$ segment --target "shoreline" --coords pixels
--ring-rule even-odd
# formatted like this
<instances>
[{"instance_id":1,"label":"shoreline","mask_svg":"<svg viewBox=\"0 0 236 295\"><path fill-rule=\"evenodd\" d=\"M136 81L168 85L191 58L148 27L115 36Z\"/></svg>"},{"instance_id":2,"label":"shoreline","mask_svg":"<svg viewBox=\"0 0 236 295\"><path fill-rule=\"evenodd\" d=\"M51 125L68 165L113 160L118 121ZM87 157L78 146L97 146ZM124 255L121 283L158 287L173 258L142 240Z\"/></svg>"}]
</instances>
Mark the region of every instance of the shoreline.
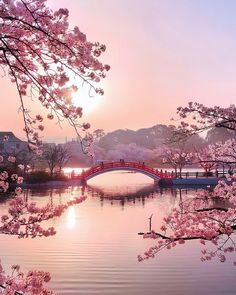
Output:
<instances>
[{"instance_id":1,"label":"shoreline","mask_svg":"<svg viewBox=\"0 0 236 295\"><path fill-rule=\"evenodd\" d=\"M67 180L51 180L46 182L28 183L24 182L19 186L22 188L48 188L52 187L53 188L60 187L77 186L81 186L82 184L81 180L79 179L71 179Z\"/></svg>"},{"instance_id":2,"label":"shoreline","mask_svg":"<svg viewBox=\"0 0 236 295\"><path fill-rule=\"evenodd\" d=\"M160 179L160 181L156 183L161 187L173 187L181 185L191 186L195 186L204 185L204 186L211 185L217 185L218 181L223 180L226 178L206 177L205 178L201 177L203 178L199 178L177 179ZM20 186L20 187L25 188L50 188L74 186L81 186L82 184L81 180L79 179L69 179L67 180L56 180L44 182L33 183L29 183L23 182Z\"/></svg>"},{"instance_id":3,"label":"shoreline","mask_svg":"<svg viewBox=\"0 0 236 295\"><path fill-rule=\"evenodd\" d=\"M206 185L217 185L220 180L227 180L224 178L208 177L203 177L201 178L197 178L179 179L162 179L159 181L159 185L165 187L172 187L180 185L184 185L188 186L193 185L191 186Z\"/></svg>"}]
</instances>

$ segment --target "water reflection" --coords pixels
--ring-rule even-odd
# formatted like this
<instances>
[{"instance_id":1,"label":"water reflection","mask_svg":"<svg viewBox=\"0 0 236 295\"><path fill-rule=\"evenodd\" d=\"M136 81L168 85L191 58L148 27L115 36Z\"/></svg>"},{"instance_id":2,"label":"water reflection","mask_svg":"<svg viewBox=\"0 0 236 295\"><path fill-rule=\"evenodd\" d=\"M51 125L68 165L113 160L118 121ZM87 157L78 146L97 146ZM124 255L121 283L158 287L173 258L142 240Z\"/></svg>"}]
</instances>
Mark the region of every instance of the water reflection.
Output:
<instances>
[{"instance_id":1,"label":"water reflection","mask_svg":"<svg viewBox=\"0 0 236 295\"><path fill-rule=\"evenodd\" d=\"M76 225L76 214L75 209L74 207L70 207L67 212L67 227L70 229L74 228Z\"/></svg>"},{"instance_id":2,"label":"water reflection","mask_svg":"<svg viewBox=\"0 0 236 295\"><path fill-rule=\"evenodd\" d=\"M180 200L184 197L189 195L189 192L197 191L197 189L187 188L161 188L157 185L149 185L140 187L140 186L129 188L129 191L121 190L123 191L117 190L113 190L93 185L86 185L84 188L84 194L88 194L95 198L99 198L101 206L103 206L104 202L109 203L109 201L112 206L114 203L114 201L118 203L123 207L132 203L141 202L144 207L146 202L150 199L158 198L162 198L170 194L173 198L173 200Z\"/></svg>"},{"instance_id":3,"label":"water reflection","mask_svg":"<svg viewBox=\"0 0 236 295\"><path fill-rule=\"evenodd\" d=\"M158 198L161 199L166 197L167 195L172 197L174 201L181 200L184 198L194 194L197 190L197 188L194 189L189 187L181 188L162 188L157 185L151 184L148 185L139 185L130 187L130 188L121 186L122 190L117 186L114 188L104 186L92 185L56 188L32 189L28 189L24 190L24 196L26 200L32 199L36 199L36 201L43 201L51 204L51 206L58 204L62 204L65 199L65 195L68 195L70 200L78 196L83 195L90 196L100 201L100 205L103 206L104 202L113 206L114 202L122 207L132 204L140 203L145 207L145 203L152 199ZM1 201L3 202L7 200L8 196L4 196L6 197ZM47 201L46 201L45 196L47 196Z\"/></svg>"},{"instance_id":4,"label":"water reflection","mask_svg":"<svg viewBox=\"0 0 236 295\"><path fill-rule=\"evenodd\" d=\"M138 205L144 207L153 200L158 199L158 202L162 202L167 208L177 205L179 205L186 200L194 196L199 188L185 187L180 187L162 188L155 184L141 185L133 185L129 187L124 186L112 188L112 186L100 186L91 184L84 186L65 187L54 189L55 188L47 189L49 188L41 189L28 189L23 192L26 199L33 200L44 203L48 203L52 206L63 203L74 198L82 195L89 196L96 200L102 208L105 205L116 206L120 206L123 210L127 207ZM67 217L67 227L72 228L76 226L76 219L74 207L73 207L68 210ZM225 201L215 199L213 203L214 207L226 207L229 205L225 203ZM45 196L47 196L47 201L45 197Z\"/></svg>"},{"instance_id":5,"label":"water reflection","mask_svg":"<svg viewBox=\"0 0 236 295\"><path fill-rule=\"evenodd\" d=\"M158 191L159 187L152 185L142 186L125 187L124 186L122 190L117 190L115 189L111 190L107 190L107 189L100 186L91 185L87 185L86 187L85 185L85 190L93 195L102 196L108 198L116 198L118 199L124 197L142 197L147 195L148 196L153 193Z\"/></svg>"},{"instance_id":6,"label":"water reflection","mask_svg":"<svg viewBox=\"0 0 236 295\"><path fill-rule=\"evenodd\" d=\"M184 200L193 196L196 190L185 188L161 189L154 186L152 181L137 174L122 174L105 175L101 178L97 178L90 182L88 187L73 187L54 189L27 190L24 195L28 200L36 202L40 205L50 202L52 206L57 204L64 203L74 197L83 194L88 196L87 200L65 212L61 217L46 223L44 226L54 226L57 232L54 237L38 239L20 239L10 236L2 236L0 247L2 263L9 271L12 264L19 263L24 270L37 269L48 271L52 274L52 281L50 286L56 294L71 295L101 294L106 295L141 295L145 294L176 295L184 295L193 294L212 295L235 294L235 274L230 263L219 264L215 260L208 264L200 263L201 247L198 243L192 242L172 250L163 252L155 259L140 264L137 260L137 255L142 253L155 243L137 236L137 232L149 230L149 218L153 213L152 224L153 228L158 230L162 223L163 218L171 212L172 208L178 204L180 199ZM6 210L8 200L0 204L0 215Z\"/></svg>"}]
</instances>

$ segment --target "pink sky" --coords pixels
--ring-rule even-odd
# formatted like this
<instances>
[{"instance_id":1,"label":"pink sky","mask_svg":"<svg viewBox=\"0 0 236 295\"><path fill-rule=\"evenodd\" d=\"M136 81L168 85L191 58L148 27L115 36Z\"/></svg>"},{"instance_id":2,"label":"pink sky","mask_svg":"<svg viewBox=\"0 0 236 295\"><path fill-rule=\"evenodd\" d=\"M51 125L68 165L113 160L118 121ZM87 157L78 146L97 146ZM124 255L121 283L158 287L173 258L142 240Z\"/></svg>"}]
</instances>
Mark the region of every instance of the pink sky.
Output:
<instances>
[{"instance_id":1,"label":"pink sky","mask_svg":"<svg viewBox=\"0 0 236 295\"><path fill-rule=\"evenodd\" d=\"M49 0L49 4L52 8L67 7L70 11L70 20L72 25L78 25L90 41L99 41L107 45L107 50L102 59L106 63L112 68L104 82L105 96L95 98L97 102L95 108L83 119L92 123L93 129L103 128L106 132L121 128L137 129L163 123L169 125L171 117L175 116L175 110L180 105L184 105L192 99L208 105L216 105L227 106L235 102L236 92L235 76L236 72L236 40L235 31L236 23L233 13L236 9L236 5L231 1L224 2L210 0L206 1L166 0L118 0ZM2 131L12 131L19 136L23 135L22 129L23 125L21 114L17 112L19 101L14 85L9 82L7 78L2 78L0 82L2 107L0 108L1 126ZM63 136L74 137L74 132L65 124L61 130L55 122L45 130L44 136ZM37 103L32 110L38 113L41 108Z\"/></svg>"}]
</instances>

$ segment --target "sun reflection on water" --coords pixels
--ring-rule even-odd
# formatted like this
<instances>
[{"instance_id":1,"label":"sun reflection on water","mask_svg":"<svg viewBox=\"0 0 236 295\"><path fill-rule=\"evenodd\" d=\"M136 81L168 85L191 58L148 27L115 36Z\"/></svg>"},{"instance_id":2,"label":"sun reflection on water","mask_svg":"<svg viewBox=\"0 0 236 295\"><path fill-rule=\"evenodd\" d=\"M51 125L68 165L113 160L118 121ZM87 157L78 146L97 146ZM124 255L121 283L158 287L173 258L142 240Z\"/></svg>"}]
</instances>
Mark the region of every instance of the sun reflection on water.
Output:
<instances>
[{"instance_id":1,"label":"sun reflection on water","mask_svg":"<svg viewBox=\"0 0 236 295\"><path fill-rule=\"evenodd\" d=\"M76 224L76 214L75 209L74 207L70 207L68 210L67 215L67 228L70 229L74 228Z\"/></svg>"}]
</instances>

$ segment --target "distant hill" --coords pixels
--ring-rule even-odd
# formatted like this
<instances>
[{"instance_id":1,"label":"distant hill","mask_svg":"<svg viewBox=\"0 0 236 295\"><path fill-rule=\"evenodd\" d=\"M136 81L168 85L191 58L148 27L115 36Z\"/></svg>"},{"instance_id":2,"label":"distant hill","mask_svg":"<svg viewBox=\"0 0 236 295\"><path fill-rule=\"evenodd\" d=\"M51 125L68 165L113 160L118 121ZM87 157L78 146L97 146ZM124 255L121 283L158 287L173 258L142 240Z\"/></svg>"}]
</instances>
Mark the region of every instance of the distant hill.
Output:
<instances>
[{"instance_id":1,"label":"distant hill","mask_svg":"<svg viewBox=\"0 0 236 295\"><path fill-rule=\"evenodd\" d=\"M213 144L220 141L223 142L231 138L236 138L236 132L228 129L224 128L215 127L208 131L207 135L205 139L206 140L206 144Z\"/></svg>"},{"instance_id":2,"label":"distant hill","mask_svg":"<svg viewBox=\"0 0 236 295\"><path fill-rule=\"evenodd\" d=\"M142 128L137 130L123 129L119 129L105 134L103 130L95 137L95 143L93 146L93 151L96 157L92 159L83 153L79 140L77 139L63 143L71 152L71 158L67 164L72 167L84 166L86 167L91 165L93 161L101 161L113 159L133 158L137 157L137 161L140 160L140 153L142 154L141 159L146 161L150 153L154 150L154 161L159 161L158 154L155 154L155 149L157 153L159 148L164 144L170 142L174 126L168 125L158 124L149 128ZM222 128L216 128L209 130L205 138L197 134L191 137L184 143L176 142L171 145L173 146L183 148L188 152L196 152L201 148L209 144L213 144L219 141L224 141L235 136L236 136L236 133L229 132Z\"/></svg>"},{"instance_id":3,"label":"distant hill","mask_svg":"<svg viewBox=\"0 0 236 295\"><path fill-rule=\"evenodd\" d=\"M156 125L149 128L141 128L136 131L128 129L122 129L116 130L107 134L101 138L98 145L105 150L109 150L113 148L119 144L127 144L134 143L141 147L150 149L154 149L167 142L171 139L174 126L170 125L169 126L161 124ZM191 151L191 146L197 148L204 145L204 140L199 135L195 135L189 139L186 145ZM178 143L175 144L178 145Z\"/></svg>"},{"instance_id":4,"label":"distant hill","mask_svg":"<svg viewBox=\"0 0 236 295\"><path fill-rule=\"evenodd\" d=\"M124 144L135 143L140 146L152 149L168 140L171 136L171 131L173 126L160 125L156 125L149 128L143 128L135 131L128 129L121 129L108 133L103 137L99 140L99 146L105 149L109 149L114 148L115 145L120 144Z\"/></svg>"}]
</instances>

